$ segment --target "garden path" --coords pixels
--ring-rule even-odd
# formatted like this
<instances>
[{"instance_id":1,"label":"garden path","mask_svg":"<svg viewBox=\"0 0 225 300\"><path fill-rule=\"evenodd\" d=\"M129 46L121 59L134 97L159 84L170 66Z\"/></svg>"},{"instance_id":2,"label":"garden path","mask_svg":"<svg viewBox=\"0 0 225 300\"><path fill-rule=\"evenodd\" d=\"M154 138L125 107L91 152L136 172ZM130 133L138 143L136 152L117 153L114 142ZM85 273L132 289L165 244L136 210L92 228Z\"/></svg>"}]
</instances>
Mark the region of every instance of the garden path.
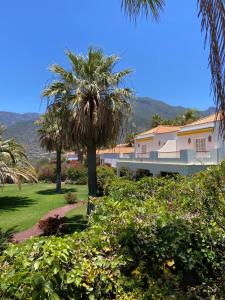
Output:
<instances>
[{"instance_id":1,"label":"garden path","mask_svg":"<svg viewBox=\"0 0 225 300\"><path fill-rule=\"evenodd\" d=\"M18 242L22 242L26 240L31 237L38 236L42 234L42 230L39 227L37 222L33 227L24 231L14 234L13 241ZM72 210L81 206L86 202L84 201L80 201L79 203L66 205L67 206L57 208L50 211L41 218L41 221L50 217L55 217L53 216L57 215L60 217L64 217L66 213Z\"/></svg>"}]
</instances>

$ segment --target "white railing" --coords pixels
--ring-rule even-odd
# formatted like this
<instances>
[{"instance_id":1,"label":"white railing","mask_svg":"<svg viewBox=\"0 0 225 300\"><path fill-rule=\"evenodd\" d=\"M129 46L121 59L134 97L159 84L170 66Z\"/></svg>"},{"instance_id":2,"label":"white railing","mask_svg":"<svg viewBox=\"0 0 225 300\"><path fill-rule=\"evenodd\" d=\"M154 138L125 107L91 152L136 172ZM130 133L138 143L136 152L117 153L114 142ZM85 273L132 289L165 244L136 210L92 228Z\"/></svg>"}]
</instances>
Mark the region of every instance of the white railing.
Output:
<instances>
[{"instance_id":1,"label":"white railing","mask_svg":"<svg viewBox=\"0 0 225 300\"><path fill-rule=\"evenodd\" d=\"M150 157L150 153L149 152L147 153L135 153L135 158L141 158L141 159L145 158L149 158Z\"/></svg>"},{"instance_id":2,"label":"white railing","mask_svg":"<svg viewBox=\"0 0 225 300\"><path fill-rule=\"evenodd\" d=\"M119 158L131 158L131 154L127 153L128 154L124 153L120 153L119 156Z\"/></svg>"},{"instance_id":3,"label":"white railing","mask_svg":"<svg viewBox=\"0 0 225 300\"><path fill-rule=\"evenodd\" d=\"M166 152L159 152L158 150L158 158L180 158L180 151Z\"/></svg>"},{"instance_id":4,"label":"white railing","mask_svg":"<svg viewBox=\"0 0 225 300\"><path fill-rule=\"evenodd\" d=\"M196 157L197 159L206 158L210 158L211 156L211 155L210 151L196 151Z\"/></svg>"}]
</instances>

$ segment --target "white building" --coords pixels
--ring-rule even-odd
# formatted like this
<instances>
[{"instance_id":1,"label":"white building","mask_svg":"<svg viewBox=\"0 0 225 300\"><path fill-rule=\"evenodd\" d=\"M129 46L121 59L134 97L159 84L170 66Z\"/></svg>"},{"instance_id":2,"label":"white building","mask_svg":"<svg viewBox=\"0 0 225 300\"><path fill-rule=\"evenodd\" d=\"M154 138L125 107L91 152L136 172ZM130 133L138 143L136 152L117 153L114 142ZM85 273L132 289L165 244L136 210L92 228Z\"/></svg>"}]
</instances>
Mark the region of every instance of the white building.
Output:
<instances>
[{"instance_id":1,"label":"white building","mask_svg":"<svg viewBox=\"0 0 225 300\"><path fill-rule=\"evenodd\" d=\"M135 138L135 150L134 154L130 154L128 159L120 156L117 164L118 174L120 168L125 167L132 169L134 173L139 169L144 170L148 170L153 176L157 176L161 174L174 173L178 173L184 175L188 175L205 169L209 166L219 164L225 157L225 142L219 133L220 115L217 116L214 114L182 127L174 126L166 126L162 125L139 134Z\"/></svg>"}]
</instances>

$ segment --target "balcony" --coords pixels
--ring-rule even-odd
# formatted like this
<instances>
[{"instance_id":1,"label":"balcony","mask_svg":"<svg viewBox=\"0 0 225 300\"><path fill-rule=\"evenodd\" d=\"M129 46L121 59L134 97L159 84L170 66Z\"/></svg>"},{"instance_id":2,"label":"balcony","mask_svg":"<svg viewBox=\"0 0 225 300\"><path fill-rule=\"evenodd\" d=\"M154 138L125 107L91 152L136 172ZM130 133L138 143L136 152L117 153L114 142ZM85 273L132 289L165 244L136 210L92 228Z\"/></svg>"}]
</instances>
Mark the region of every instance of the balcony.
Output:
<instances>
[{"instance_id":1,"label":"balcony","mask_svg":"<svg viewBox=\"0 0 225 300\"><path fill-rule=\"evenodd\" d=\"M124 155L119 155L118 162L131 162L136 163L134 162L141 163L139 162L145 163L143 162L149 163L174 164L192 164L196 165L213 164L217 164L220 156L218 154L220 151L220 149L214 149L210 151L198 152L191 150L183 150L171 152L165 152L153 151L145 153L132 153Z\"/></svg>"}]
</instances>

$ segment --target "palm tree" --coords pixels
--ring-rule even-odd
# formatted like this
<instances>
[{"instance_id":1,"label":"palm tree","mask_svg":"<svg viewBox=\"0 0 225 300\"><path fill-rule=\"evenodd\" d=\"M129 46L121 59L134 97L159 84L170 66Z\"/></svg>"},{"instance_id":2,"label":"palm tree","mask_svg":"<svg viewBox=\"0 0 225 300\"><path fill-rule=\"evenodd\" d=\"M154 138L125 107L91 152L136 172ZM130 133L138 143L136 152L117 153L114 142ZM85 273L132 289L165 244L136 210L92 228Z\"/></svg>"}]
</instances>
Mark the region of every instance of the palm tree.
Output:
<instances>
[{"instance_id":1,"label":"palm tree","mask_svg":"<svg viewBox=\"0 0 225 300\"><path fill-rule=\"evenodd\" d=\"M197 0L199 11L198 15L201 19L201 30L205 32L205 45L208 38L210 46L209 62L211 69L211 84L216 104L217 110L221 112L223 123L222 121L221 129L225 137L225 65L225 13L224 0ZM146 14L146 17L150 12L156 20L159 16L159 15L165 4L165 0L122 0L122 5L129 16L135 19L142 12Z\"/></svg>"},{"instance_id":2,"label":"palm tree","mask_svg":"<svg viewBox=\"0 0 225 300\"><path fill-rule=\"evenodd\" d=\"M61 194L61 158L63 149L68 149L68 145L66 141L66 133L64 123L65 113L62 109L55 106L49 106L49 107L45 114L38 120L37 124L40 126L38 130L41 147L45 149L50 152L56 151L56 192Z\"/></svg>"},{"instance_id":3,"label":"palm tree","mask_svg":"<svg viewBox=\"0 0 225 300\"><path fill-rule=\"evenodd\" d=\"M131 70L127 69L119 72L112 71L120 58L114 55L110 56L105 56L102 51L90 48L87 56L77 55L69 51L66 53L71 65L71 70L67 71L62 67L58 65L53 65L50 69L57 77L57 81L55 81L47 87L49 92L47 96L52 97L52 103L63 103L72 113L70 122L66 121L68 125L71 138L75 148L87 148L88 182L89 196L96 196L97 192L96 161L96 150L101 147L106 146L117 141L118 135L121 131L121 126L126 119L131 108L129 103L132 93L128 88L122 88L121 83L125 76L130 74ZM60 99L55 99L54 96L62 92L66 96ZM88 205L88 214L90 211L90 205Z\"/></svg>"},{"instance_id":4,"label":"palm tree","mask_svg":"<svg viewBox=\"0 0 225 300\"><path fill-rule=\"evenodd\" d=\"M162 124L163 120L160 115L156 114L155 113L152 117L151 123L151 127L153 128L158 126Z\"/></svg>"},{"instance_id":5,"label":"palm tree","mask_svg":"<svg viewBox=\"0 0 225 300\"><path fill-rule=\"evenodd\" d=\"M197 110L193 109L189 109L185 111L183 115L183 124L181 125L186 125L195 121L199 119L199 112Z\"/></svg>"},{"instance_id":6,"label":"palm tree","mask_svg":"<svg viewBox=\"0 0 225 300\"><path fill-rule=\"evenodd\" d=\"M24 148L12 139L4 141L2 135L4 129L0 125L0 184L2 185L9 180L20 185L23 180L30 182L36 182L37 180L36 174L34 169L30 163L26 155Z\"/></svg>"}]
</instances>

